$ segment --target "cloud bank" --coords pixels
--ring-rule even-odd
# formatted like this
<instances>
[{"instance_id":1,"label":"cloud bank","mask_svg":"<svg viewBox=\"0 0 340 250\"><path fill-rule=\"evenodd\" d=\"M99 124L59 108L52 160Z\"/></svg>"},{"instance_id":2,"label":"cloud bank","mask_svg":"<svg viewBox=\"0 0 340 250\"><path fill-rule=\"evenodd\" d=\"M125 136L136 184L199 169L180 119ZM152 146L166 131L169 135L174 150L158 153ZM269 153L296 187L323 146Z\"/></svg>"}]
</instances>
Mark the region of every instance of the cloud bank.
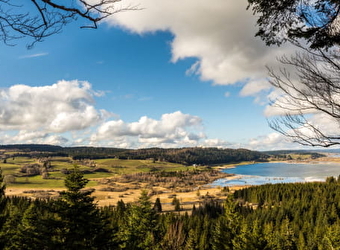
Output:
<instances>
[{"instance_id":1,"label":"cloud bank","mask_svg":"<svg viewBox=\"0 0 340 250\"><path fill-rule=\"evenodd\" d=\"M171 60L175 62L186 58L196 58L197 60L186 73L198 74L202 80L212 81L214 84L225 85L243 82L246 86L241 95L253 95L270 86L266 78L267 72L264 65L277 65L276 57L291 50L286 46L279 48L265 46L264 42L253 36L256 32L256 20L253 16L251 11L247 11L247 0L236 1L232 0L215 0L213 4L209 1L199 0L183 0L180 5L171 0L164 0L156 4L151 0L131 0L125 1L125 5L138 6L143 10L118 13L108 20L109 25L121 27L135 33L142 34L150 32L165 31L171 32L174 36L171 42L172 56Z\"/></svg>"},{"instance_id":2,"label":"cloud bank","mask_svg":"<svg viewBox=\"0 0 340 250\"><path fill-rule=\"evenodd\" d=\"M202 132L202 121L199 117L183 113L177 110L175 113L163 114L159 120L152 119L146 116L141 117L137 122L127 123L121 120L113 120L102 124L91 138L91 143L94 144L99 141L111 141L112 144L117 140L118 144L127 144L127 141L137 140L138 143L148 147L154 146L171 147L176 147L179 145L186 145L197 146L199 141L206 136Z\"/></svg>"},{"instance_id":3,"label":"cloud bank","mask_svg":"<svg viewBox=\"0 0 340 250\"><path fill-rule=\"evenodd\" d=\"M9 88L0 90L0 143L4 144L23 143L43 143L63 145L80 145L111 146L128 148L149 147L155 147L198 146L205 143L206 137L203 131L202 119L195 115L185 114L180 111L163 114L159 120L144 116L135 122L127 123L120 119L114 120L115 115L105 110L98 110L95 105L95 99L102 96L93 90L90 82L75 80L71 81L59 81L55 84L37 87L33 87L25 85L15 85Z\"/></svg>"},{"instance_id":4,"label":"cloud bank","mask_svg":"<svg viewBox=\"0 0 340 250\"><path fill-rule=\"evenodd\" d=\"M166 148L173 147L193 147L197 146L231 148L242 147L255 149L264 149L274 144L284 147L283 138L274 134L267 137L259 137L250 141L248 145L237 144L216 138L208 138L204 131L203 121L200 117L178 111L164 114L158 119L143 116L137 121L128 123L120 119L113 119L117 116L105 110L98 110L95 105L95 98L101 98L102 94L95 92L89 82L75 80L71 81L59 81L55 84L37 87L33 87L25 85L15 85L9 88L0 90L0 144L37 143L70 146L88 145L97 146L105 146L129 148L162 147Z\"/></svg>"},{"instance_id":5,"label":"cloud bank","mask_svg":"<svg viewBox=\"0 0 340 250\"><path fill-rule=\"evenodd\" d=\"M79 130L85 129L98 123L104 119L108 112L97 110L94 106L93 92L91 92L91 85L87 82L75 81L60 81L50 86L34 87L23 85L15 85L7 89L0 90L0 130L43 130L47 132L53 132L60 133L68 131Z\"/></svg>"}]
</instances>

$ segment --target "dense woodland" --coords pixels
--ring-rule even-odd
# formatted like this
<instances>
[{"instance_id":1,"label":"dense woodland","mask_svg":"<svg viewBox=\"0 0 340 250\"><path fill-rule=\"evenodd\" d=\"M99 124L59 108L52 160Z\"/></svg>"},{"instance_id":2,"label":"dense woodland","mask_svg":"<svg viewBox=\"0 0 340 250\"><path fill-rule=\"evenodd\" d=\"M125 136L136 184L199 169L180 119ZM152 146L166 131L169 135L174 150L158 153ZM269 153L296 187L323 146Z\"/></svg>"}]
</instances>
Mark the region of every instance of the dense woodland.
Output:
<instances>
[{"instance_id":1,"label":"dense woodland","mask_svg":"<svg viewBox=\"0 0 340 250\"><path fill-rule=\"evenodd\" d=\"M0 146L0 150L19 150L16 154L18 156L29 156L40 157L49 155L50 156L67 156L71 157L75 160L86 159L99 159L108 158L131 159L153 159L156 161L162 161L187 165L197 164L198 165L208 165L230 163L244 161L262 161L267 159L269 155L260 152L243 149L229 149L207 148L180 148L166 149L162 148L132 149L109 148L99 147L64 147L48 145L30 144L26 144L24 145L6 145Z\"/></svg>"},{"instance_id":2,"label":"dense woodland","mask_svg":"<svg viewBox=\"0 0 340 250\"><path fill-rule=\"evenodd\" d=\"M107 207L97 207L91 194L91 190L83 189L88 181L76 167L65 179L65 185L67 190L60 193L60 197L56 199L31 199L20 197L8 197L4 195L5 188L1 178L0 207L0 249L144 249L176 249L180 250L227 249L271 249L304 249L308 250L319 249L340 249L340 179L329 178L323 183L312 183L282 184L255 186L230 193L227 199L221 203L207 197L198 208L194 206L191 213L162 213L162 202L158 199L152 204L146 190L142 192L138 202L131 204L126 204L122 201L117 201L117 206Z\"/></svg>"}]
</instances>

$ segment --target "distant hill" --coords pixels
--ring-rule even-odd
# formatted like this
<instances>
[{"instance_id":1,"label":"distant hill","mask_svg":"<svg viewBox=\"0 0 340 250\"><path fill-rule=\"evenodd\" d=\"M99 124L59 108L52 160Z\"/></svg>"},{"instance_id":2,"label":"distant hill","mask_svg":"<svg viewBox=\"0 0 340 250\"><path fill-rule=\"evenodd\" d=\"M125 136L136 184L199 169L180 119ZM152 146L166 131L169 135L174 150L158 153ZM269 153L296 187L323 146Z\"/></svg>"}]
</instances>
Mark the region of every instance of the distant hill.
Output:
<instances>
[{"instance_id":1,"label":"distant hill","mask_svg":"<svg viewBox=\"0 0 340 250\"><path fill-rule=\"evenodd\" d=\"M12 144L10 145L0 145L0 150L17 150L25 152L37 151L42 152L55 152L62 151L63 149L63 147L59 146L44 144Z\"/></svg>"},{"instance_id":2,"label":"distant hill","mask_svg":"<svg viewBox=\"0 0 340 250\"><path fill-rule=\"evenodd\" d=\"M156 161L163 161L183 164L188 165L196 164L199 165L206 165L221 164L245 161L265 161L269 156L265 153L243 149L230 149L208 148L193 147L189 148L173 148L169 149L159 148L131 149L112 148L100 147L65 147L41 144L17 144L15 145L1 145L0 150L17 150L18 154L23 153L28 154L32 153L35 156L40 153L44 155L60 155L72 157L74 159L95 159L106 158L135 159L153 159Z\"/></svg>"}]
</instances>

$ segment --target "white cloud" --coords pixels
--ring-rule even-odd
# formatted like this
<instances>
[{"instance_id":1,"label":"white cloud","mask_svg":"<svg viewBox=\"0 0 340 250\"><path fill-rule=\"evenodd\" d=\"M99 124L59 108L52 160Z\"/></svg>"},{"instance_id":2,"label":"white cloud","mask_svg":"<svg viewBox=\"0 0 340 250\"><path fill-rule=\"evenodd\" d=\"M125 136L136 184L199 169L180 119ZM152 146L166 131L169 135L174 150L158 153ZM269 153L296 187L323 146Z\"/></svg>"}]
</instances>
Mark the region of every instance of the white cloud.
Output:
<instances>
[{"instance_id":1,"label":"white cloud","mask_svg":"<svg viewBox=\"0 0 340 250\"><path fill-rule=\"evenodd\" d=\"M336 119L324 113L319 113L315 114L311 117L310 122L319 128L325 135L332 136L338 136L340 127L339 120Z\"/></svg>"},{"instance_id":2,"label":"white cloud","mask_svg":"<svg viewBox=\"0 0 340 250\"><path fill-rule=\"evenodd\" d=\"M291 141L287 140L287 138L280 134L275 132L274 132L264 136L259 136L250 140L247 146L247 148L255 150L271 150L288 149L292 149L292 145L295 149L302 147L301 146L297 144L293 144L293 145Z\"/></svg>"},{"instance_id":3,"label":"white cloud","mask_svg":"<svg viewBox=\"0 0 340 250\"><path fill-rule=\"evenodd\" d=\"M250 149L259 150L267 150L290 149L301 149L305 148L301 144L294 142L288 137L276 132L274 132L267 135L257 137L250 140L246 147ZM308 121L312 126L320 130L326 136L338 136L340 126L339 122L335 119L323 113L316 113L307 115ZM301 126L297 126L297 124L291 123L294 127L296 124L295 130L297 133L306 136L306 138L312 138L316 135L314 129L307 124L301 124ZM288 135L296 136L296 133L294 131L283 126L282 127Z\"/></svg>"},{"instance_id":4,"label":"white cloud","mask_svg":"<svg viewBox=\"0 0 340 250\"><path fill-rule=\"evenodd\" d=\"M81 130L97 124L111 114L109 112L97 110L94 106L93 92L89 83L75 80L73 81L60 81L52 85L37 87L33 87L25 85L15 85L7 89L0 89L0 130L7 130L43 131L46 133L54 132L59 133L75 130Z\"/></svg>"},{"instance_id":5,"label":"white cloud","mask_svg":"<svg viewBox=\"0 0 340 250\"><path fill-rule=\"evenodd\" d=\"M1 136L0 143L3 144L13 144L30 143L43 144L60 145L64 145L68 143L69 141L67 138L60 135L52 134L48 134L42 131L30 131L22 130L17 133L12 135L11 133L7 133L3 135L0 134Z\"/></svg>"},{"instance_id":6,"label":"white cloud","mask_svg":"<svg viewBox=\"0 0 340 250\"><path fill-rule=\"evenodd\" d=\"M19 57L22 59L28 58L32 58L46 56L49 54L45 52L43 53L38 53L34 54L26 55Z\"/></svg>"},{"instance_id":7,"label":"white cloud","mask_svg":"<svg viewBox=\"0 0 340 250\"><path fill-rule=\"evenodd\" d=\"M171 146L196 145L200 139L204 138L205 136L202 132L202 121L199 117L187 114L186 115L179 111L176 112L162 115L159 121L145 116L141 117L137 122L126 123L122 120L116 120L108 121L102 124L91 138L91 144L97 144L103 141L114 141L118 139L120 145L123 139L125 145L128 142L144 147L151 146L163 146L167 147Z\"/></svg>"},{"instance_id":8,"label":"white cloud","mask_svg":"<svg viewBox=\"0 0 340 250\"><path fill-rule=\"evenodd\" d=\"M234 148L238 146L234 144L221 139L206 139L199 145L206 147L210 147L225 148L229 147L230 148Z\"/></svg>"},{"instance_id":9,"label":"white cloud","mask_svg":"<svg viewBox=\"0 0 340 250\"><path fill-rule=\"evenodd\" d=\"M316 114L309 115L307 116L308 120L308 123L294 129L308 138L312 138L315 137L315 132L314 127L321 131L322 131L323 135L330 137L337 137L339 133L340 125L338 120L324 113L314 113ZM286 132L293 134L295 134L289 130Z\"/></svg>"},{"instance_id":10,"label":"white cloud","mask_svg":"<svg viewBox=\"0 0 340 250\"><path fill-rule=\"evenodd\" d=\"M242 89L240 93L241 96L256 96L260 91L267 90L271 89L272 87L268 81L269 80L263 79L257 79L255 80L249 80L248 84L245 85Z\"/></svg>"},{"instance_id":11,"label":"white cloud","mask_svg":"<svg viewBox=\"0 0 340 250\"><path fill-rule=\"evenodd\" d=\"M233 84L239 82L252 83L242 91L242 95L251 95L268 88L268 84L263 84L268 73L264 66L277 64L276 57L290 50L286 45L279 48L265 46L264 42L254 36L256 32L256 19L250 10L245 10L248 4L246 0L214 0L214 3L202 0L184 0L179 4L171 0L163 0L156 4L151 0L131 0L124 3L140 6L143 10L118 13L107 21L112 25L122 27L132 32L142 34L148 32L155 32L161 30L166 30L172 32L174 36L171 45L173 62L190 57L197 58L196 62L187 70L186 74L199 74L202 80L211 80L216 84Z\"/></svg>"}]
</instances>

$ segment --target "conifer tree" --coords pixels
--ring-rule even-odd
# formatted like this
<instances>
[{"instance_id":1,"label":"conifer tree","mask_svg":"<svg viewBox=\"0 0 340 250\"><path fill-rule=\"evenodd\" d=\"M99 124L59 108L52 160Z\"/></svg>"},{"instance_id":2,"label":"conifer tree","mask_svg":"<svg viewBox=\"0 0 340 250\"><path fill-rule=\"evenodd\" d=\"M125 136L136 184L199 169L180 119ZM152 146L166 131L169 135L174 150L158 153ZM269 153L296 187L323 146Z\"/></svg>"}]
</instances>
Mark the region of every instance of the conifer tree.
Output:
<instances>
[{"instance_id":1,"label":"conifer tree","mask_svg":"<svg viewBox=\"0 0 340 250\"><path fill-rule=\"evenodd\" d=\"M127 249L132 250L137 249L141 249L145 250L150 249L154 249L156 226L156 212L152 209L152 205L149 197L146 190L143 190L139 199L138 204L133 205L129 210L125 222L120 229L119 237L123 243L119 246L123 249Z\"/></svg>"},{"instance_id":2,"label":"conifer tree","mask_svg":"<svg viewBox=\"0 0 340 250\"><path fill-rule=\"evenodd\" d=\"M83 174L76 166L71 173L65 178L65 184L67 191L61 192L61 197L56 203L61 220L62 225L61 236L61 244L59 249L109 249L111 237L107 223L101 215L99 210L94 202L94 197L91 196L93 190L83 190L89 180L84 178Z\"/></svg>"},{"instance_id":3,"label":"conifer tree","mask_svg":"<svg viewBox=\"0 0 340 250\"><path fill-rule=\"evenodd\" d=\"M153 209L154 211L158 213L162 212L162 206L160 200L160 198L156 198L155 203Z\"/></svg>"},{"instance_id":4,"label":"conifer tree","mask_svg":"<svg viewBox=\"0 0 340 250\"><path fill-rule=\"evenodd\" d=\"M212 249L220 250L227 249L233 249L233 243L236 238L240 232L240 215L236 211L236 205L233 200L228 196L224 204L224 214L218 220L213 229L212 240L213 244L212 245Z\"/></svg>"},{"instance_id":5,"label":"conifer tree","mask_svg":"<svg viewBox=\"0 0 340 250\"><path fill-rule=\"evenodd\" d=\"M187 239L186 238L185 250L193 250L197 249L195 247L196 244L195 239L196 239L195 232L193 229L189 229L191 230L189 231Z\"/></svg>"},{"instance_id":6,"label":"conifer tree","mask_svg":"<svg viewBox=\"0 0 340 250\"><path fill-rule=\"evenodd\" d=\"M2 169L0 167L0 230L5 222L5 214L6 202L7 200L5 196L5 192L6 186L4 181L4 177L2 173Z\"/></svg>"}]
</instances>

